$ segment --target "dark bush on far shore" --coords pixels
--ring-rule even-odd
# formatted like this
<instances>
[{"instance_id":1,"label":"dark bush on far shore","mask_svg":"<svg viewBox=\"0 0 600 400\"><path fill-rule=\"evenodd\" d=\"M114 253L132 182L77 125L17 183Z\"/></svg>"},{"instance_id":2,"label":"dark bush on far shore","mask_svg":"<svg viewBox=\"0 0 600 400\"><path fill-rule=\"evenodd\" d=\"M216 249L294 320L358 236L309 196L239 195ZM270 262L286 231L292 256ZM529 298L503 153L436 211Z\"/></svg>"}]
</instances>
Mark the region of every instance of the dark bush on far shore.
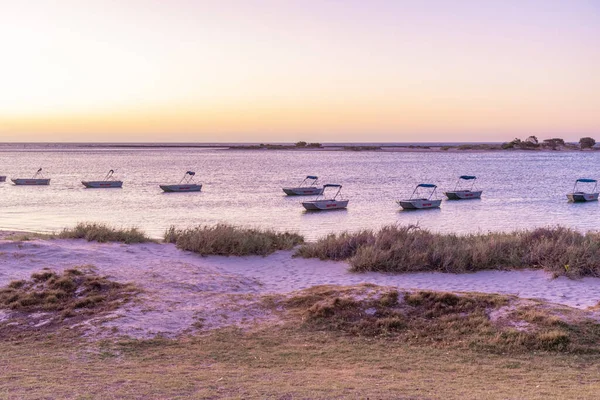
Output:
<instances>
[{"instance_id":1,"label":"dark bush on far shore","mask_svg":"<svg viewBox=\"0 0 600 400\"><path fill-rule=\"evenodd\" d=\"M584 137L579 140L580 147L582 148L582 149L594 147L596 143L595 139L594 139L590 137Z\"/></svg>"},{"instance_id":2,"label":"dark bush on far shore","mask_svg":"<svg viewBox=\"0 0 600 400\"><path fill-rule=\"evenodd\" d=\"M204 255L225 255L229 256L260 255L264 256L279 250L290 250L295 246L304 242L303 236L293 233L279 233L272 230L235 227L227 224L220 224L213 226L202 226L186 229L177 229L172 226L165 232L164 241L170 243L174 243L179 249L191 251Z\"/></svg>"},{"instance_id":3,"label":"dark bush on far shore","mask_svg":"<svg viewBox=\"0 0 600 400\"><path fill-rule=\"evenodd\" d=\"M572 277L600 276L600 233L594 232L582 233L563 227L545 228L507 233L489 233L462 235L433 233L415 226L387 226L376 232L367 229L356 233L331 234L313 243L305 243L295 255L307 258L316 257L321 259L348 260L353 271L359 272L374 271L397 273L424 271L435 271L455 273L471 272L494 269L518 269L533 268L546 270L557 276L564 275Z\"/></svg>"}]
</instances>

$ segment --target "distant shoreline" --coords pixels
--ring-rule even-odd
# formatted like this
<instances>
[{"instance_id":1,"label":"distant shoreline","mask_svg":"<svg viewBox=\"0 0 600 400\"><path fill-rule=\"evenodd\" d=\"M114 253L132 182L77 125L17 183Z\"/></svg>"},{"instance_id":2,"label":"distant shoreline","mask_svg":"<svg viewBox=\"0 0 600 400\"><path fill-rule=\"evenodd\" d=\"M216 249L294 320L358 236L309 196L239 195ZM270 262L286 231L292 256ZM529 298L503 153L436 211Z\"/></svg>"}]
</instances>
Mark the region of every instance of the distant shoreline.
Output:
<instances>
[{"instance_id":1,"label":"distant shoreline","mask_svg":"<svg viewBox=\"0 0 600 400\"><path fill-rule=\"evenodd\" d=\"M280 144L212 143L0 143L0 152L5 151L33 150L40 151L75 150L130 149L210 149L232 151L250 150L258 151L342 151L361 152L365 151L378 152L490 152L507 151L512 152L516 151L535 152L564 152L599 151L600 147L582 149L577 143L567 143L553 147L549 146L504 148L505 144L499 143L483 143L465 142L463 143L333 143L314 144L316 146L298 146L294 144Z\"/></svg>"},{"instance_id":2,"label":"distant shoreline","mask_svg":"<svg viewBox=\"0 0 600 400\"><path fill-rule=\"evenodd\" d=\"M562 147L554 149L550 148L520 149L504 149L499 146L489 146L481 147L477 145L436 146L420 146L416 145L400 146L396 145L392 146L340 146L329 145L318 148L298 148L294 146L268 147L261 148L245 146L232 146L225 149L226 150L239 151L243 150L262 151L335 151L360 152L368 151L375 152L439 152L443 153L450 152L548 152L579 152L598 151L600 148L587 149L583 149L572 147Z\"/></svg>"}]
</instances>

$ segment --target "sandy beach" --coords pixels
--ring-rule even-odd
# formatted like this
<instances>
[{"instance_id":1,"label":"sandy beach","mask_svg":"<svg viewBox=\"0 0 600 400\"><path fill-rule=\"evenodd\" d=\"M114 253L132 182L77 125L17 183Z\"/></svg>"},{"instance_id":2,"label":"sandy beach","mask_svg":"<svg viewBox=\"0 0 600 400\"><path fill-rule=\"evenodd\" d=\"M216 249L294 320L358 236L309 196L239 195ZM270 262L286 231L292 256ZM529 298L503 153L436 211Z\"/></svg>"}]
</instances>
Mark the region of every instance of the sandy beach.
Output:
<instances>
[{"instance_id":1,"label":"sandy beach","mask_svg":"<svg viewBox=\"0 0 600 400\"><path fill-rule=\"evenodd\" d=\"M138 298L106 316L85 323L86 336L103 337L108 334L127 335L135 338L174 337L187 333L230 326L248 326L263 321L276 322L276 317L262 304L264 295L287 295L296 291L319 285L350 285L373 284L401 289L421 289L456 292L475 292L509 294L525 299L537 299L574 308L585 309L597 305L600 299L600 278L571 279L564 277L554 278L541 270L507 271L486 271L470 274L416 273L395 275L376 273L350 273L346 263L292 257L293 252L281 251L266 257L255 256L241 257L202 256L177 249L174 245L154 243L131 245L112 243L103 244L81 240L60 239L19 241L2 239L0 243L0 287L14 280L27 279L32 273L48 268L57 272L77 266L93 266L99 274L123 283L133 283L143 290ZM6 311L0 314L0 319L7 318Z\"/></svg>"}]
</instances>

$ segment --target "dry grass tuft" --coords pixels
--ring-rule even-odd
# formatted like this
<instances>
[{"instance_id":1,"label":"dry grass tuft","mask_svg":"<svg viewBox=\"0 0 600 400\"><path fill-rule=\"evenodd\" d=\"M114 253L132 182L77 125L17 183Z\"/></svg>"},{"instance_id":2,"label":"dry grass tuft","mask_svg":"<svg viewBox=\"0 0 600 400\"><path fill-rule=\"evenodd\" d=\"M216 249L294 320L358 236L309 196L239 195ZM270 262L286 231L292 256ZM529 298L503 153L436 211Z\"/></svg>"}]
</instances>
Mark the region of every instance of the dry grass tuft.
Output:
<instances>
[{"instance_id":1,"label":"dry grass tuft","mask_svg":"<svg viewBox=\"0 0 600 400\"><path fill-rule=\"evenodd\" d=\"M564 227L546 228L508 233L471 234L462 236L453 234L437 234L413 225L404 227L394 226L386 226L377 232L366 230L356 233L332 234L314 243L306 243L297 251L296 256L338 260L348 259L353 271L361 272L368 271L395 272L437 271L454 273L473 272L480 270L538 268L544 269L556 276L564 275L572 277L593 276L600 276L600 233L595 232L581 233Z\"/></svg>"},{"instance_id":2,"label":"dry grass tuft","mask_svg":"<svg viewBox=\"0 0 600 400\"><path fill-rule=\"evenodd\" d=\"M522 305L514 298L503 296L472 293L464 294L425 291L409 292L402 294L393 289L365 296L364 292L355 292L323 286L303 291L283 301L283 307L301 319L304 328L313 331L342 332L351 336L393 338L409 344L460 349L468 349L496 353L520 353L535 350L576 353L600 353L600 324L593 320L584 318L575 319L568 322L540 305ZM510 305L516 309L501 321L493 320L489 315ZM514 327L527 325L527 329L518 329Z\"/></svg>"},{"instance_id":3,"label":"dry grass tuft","mask_svg":"<svg viewBox=\"0 0 600 400\"><path fill-rule=\"evenodd\" d=\"M54 238L54 235L50 234L39 233L25 232L18 232L10 233L3 237L0 231L0 237L4 240L16 241L17 242L29 241L37 239L46 240Z\"/></svg>"},{"instance_id":4,"label":"dry grass tuft","mask_svg":"<svg viewBox=\"0 0 600 400\"><path fill-rule=\"evenodd\" d=\"M69 269L60 274L46 269L32 275L30 280L13 281L5 287L0 289L0 307L23 313L48 312L60 312L63 317L71 316L79 309L93 310L97 308L106 311L114 308L129 300L137 291L132 285L118 283L112 281L107 278L96 275L91 267L84 267L80 269Z\"/></svg>"},{"instance_id":5,"label":"dry grass tuft","mask_svg":"<svg viewBox=\"0 0 600 400\"><path fill-rule=\"evenodd\" d=\"M88 241L107 242L120 242L128 244L151 242L153 240L147 237L145 233L134 227L130 228L115 228L104 224L96 223L79 223L73 228L67 228L58 234L58 238L67 239L84 239Z\"/></svg>"},{"instance_id":6,"label":"dry grass tuft","mask_svg":"<svg viewBox=\"0 0 600 400\"><path fill-rule=\"evenodd\" d=\"M337 234L330 234L316 242L306 243L296 252L296 256L300 256L304 258L319 258L323 260L327 259L336 260L343 260L351 258L356 255L358 249L372 244L375 238L372 230L364 230L354 233L344 232Z\"/></svg>"},{"instance_id":7,"label":"dry grass tuft","mask_svg":"<svg viewBox=\"0 0 600 400\"><path fill-rule=\"evenodd\" d=\"M201 226L194 228L180 230L172 226L165 232L164 240L169 243L175 243L179 249L195 252L204 255L221 255L234 256L257 255L267 255L279 250L289 250L304 241L302 236L292 233L279 233L272 230L242 228L224 224L218 224L214 226Z\"/></svg>"}]
</instances>

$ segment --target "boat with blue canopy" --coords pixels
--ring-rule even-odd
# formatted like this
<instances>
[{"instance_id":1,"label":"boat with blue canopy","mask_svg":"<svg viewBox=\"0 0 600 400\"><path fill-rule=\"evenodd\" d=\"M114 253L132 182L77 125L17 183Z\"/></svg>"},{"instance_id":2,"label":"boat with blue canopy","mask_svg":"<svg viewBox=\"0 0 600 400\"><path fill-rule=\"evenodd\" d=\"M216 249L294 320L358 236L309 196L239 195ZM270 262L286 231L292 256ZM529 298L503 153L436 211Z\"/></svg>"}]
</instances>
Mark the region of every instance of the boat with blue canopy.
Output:
<instances>
[{"instance_id":1,"label":"boat with blue canopy","mask_svg":"<svg viewBox=\"0 0 600 400\"><path fill-rule=\"evenodd\" d=\"M114 179L113 175L115 171L111 169L102 180L96 181L82 181L82 184L87 188L122 188L123 182L119 180Z\"/></svg>"},{"instance_id":2,"label":"boat with blue canopy","mask_svg":"<svg viewBox=\"0 0 600 400\"><path fill-rule=\"evenodd\" d=\"M322 193L319 194L315 200L302 202L303 207L307 210L314 211L330 210L339 209L344 209L347 207L349 200L341 198L341 193L342 185L336 184L325 184L323 187ZM334 196L328 199L325 198L325 194L328 187L334 190L337 189L337 191Z\"/></svg>"},{"instance_id":3,"label":"boat with blue canopy","mask_svg":"<svg viewBox=\"0 0 600 400\"><path fill-rule=\"evenodd\" d=\"M477 179L476 176L468 175L463 175L459 177L459 178L455 186L454 190L445 192L445 194L449 200L458 200L473 199L477 199L481 198L482 191L478 190L474 190L475 180ZM468 182L470 182L470 187L465 187L468 186ZM466 185L462 183L466 181Z\"/></svg>"},{"instance_id":4,"label":"boat with blue canopy","mask_svg":"<svg viewBox=\"0 0 600 400\"><path fill-rule=\"evenodd\" d=\"M597 188L597 182L595 179L581 178L576 180L573 189L572 193L567 194L567 197L570 202L580 202L597 201L599 194L596 190ZM578 183L594 184L593 189L589 192L584 192L578 189Z\"/></svg>"},{"instance_id":5,"label":"boat with blue canopy","mask_svg":"<svg viewBox=\"0 0 600 400\"><path fill-rule=\"evenodd\" d=\"M193 179L196 173L193 171L186 171L186 172L181 180L178 184L166 185L159 185L161 189L165 192L197 192L201 191L202 184L197 184L192 182Z\"/></svg>"},{"instance_id":6,"label":"boat with blue canopy","mask_svg":"<svg viewBox=\"0 0 600 400\"><path fill-rule=\"evenodd\" d=\"M298 187L285 187L281 189L289 196L315 195L319 195L323 193L323 187L318 187L318 177L313 175L308 175L300 184Z\"/></svg>"},{"instance_id":7,"label":"boat with blue canopy","mask_svg":"<svg viewBox=\"0 0 600 400\"><path fill-rule=\"evenodd\" d=\"M397 202L404 210L424 209L439 208L441 204L441 199L433 199L437 186L436 184L421 183L416 186L410 198L405 200L397 200ZM421 189L430 190L428 195L422 196L420 193Z\"/></svg>"}]
</instances>

